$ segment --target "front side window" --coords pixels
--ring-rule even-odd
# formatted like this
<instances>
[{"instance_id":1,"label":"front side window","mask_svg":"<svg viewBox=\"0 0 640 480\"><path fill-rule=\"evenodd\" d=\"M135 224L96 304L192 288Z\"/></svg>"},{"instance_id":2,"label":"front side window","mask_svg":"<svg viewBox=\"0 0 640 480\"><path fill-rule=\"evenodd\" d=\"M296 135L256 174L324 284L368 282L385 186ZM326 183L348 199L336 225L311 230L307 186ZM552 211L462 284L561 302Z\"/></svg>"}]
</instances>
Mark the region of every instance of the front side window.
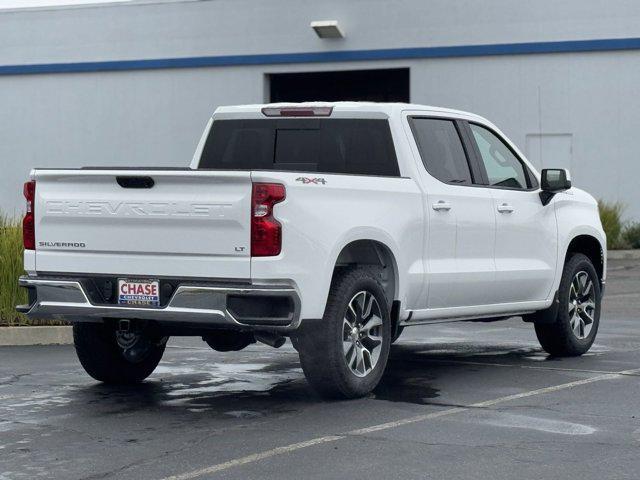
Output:
<instances>
[{"instance_id":1,"label":"front side window","mask_svg":"<svg viewBox=\"0 0 640 480\"><path fill-rule=\"evenodd\" d=\"M468 161L458 131L454 122L446 119L422 118L417 117L411 119L411 126L422 160L427 171L433 176L444 183L455 184L471 184L471 176Z\"/></svg>"},{"instance_id":2,"label":"front side window","mask_svg":"<svg viewBox=\"0 0 640 480\"><path fill-rule=\"evenodd\" d=\"M491 186L520 189L527 189L527 178L524 165L505 144L505 143L489 130L476 124L470 124L471 131L477 146L488 177L490 187Z\"/></svg>"}]
</instances>

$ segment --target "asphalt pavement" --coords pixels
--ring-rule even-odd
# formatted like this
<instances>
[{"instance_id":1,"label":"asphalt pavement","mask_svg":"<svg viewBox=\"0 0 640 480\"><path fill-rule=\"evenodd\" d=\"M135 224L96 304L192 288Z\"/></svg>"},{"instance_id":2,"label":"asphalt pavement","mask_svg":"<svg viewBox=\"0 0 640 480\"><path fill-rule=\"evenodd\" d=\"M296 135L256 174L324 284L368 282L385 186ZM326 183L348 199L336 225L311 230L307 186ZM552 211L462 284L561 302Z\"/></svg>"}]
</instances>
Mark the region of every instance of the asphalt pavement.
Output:
<instances>
[{"instance_id":1,"label":"asphalt pavement","mask_svg":"<svg viewBox=\"0 0 640 480\"><path fill-rule=\"evenodd\" d=\"M553 359L540 350L532 326L516 319L495 323L455 323L409 328L393 347L389 365L381 384L369 398L328 403L316 397L305 382L295 350L288 344L278 350L258 345L233 353L216 353L198 338L172 339L161 364L147 382L135 388L108 387L95 382L84 373L71 346L0 347L0 480L41 478L54 479L297 479L445 478L450 479L640 479L640 262L611 261L599 336L590 353L579 358Z\"/></svg>"}]
</instances>

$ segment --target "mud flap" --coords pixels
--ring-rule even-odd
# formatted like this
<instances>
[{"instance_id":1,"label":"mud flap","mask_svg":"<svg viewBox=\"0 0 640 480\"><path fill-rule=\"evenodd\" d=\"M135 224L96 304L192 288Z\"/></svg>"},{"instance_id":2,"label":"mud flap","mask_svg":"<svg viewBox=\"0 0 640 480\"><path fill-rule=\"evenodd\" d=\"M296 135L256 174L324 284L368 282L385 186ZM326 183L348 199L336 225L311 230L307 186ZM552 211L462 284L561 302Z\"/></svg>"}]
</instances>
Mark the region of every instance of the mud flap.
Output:
<instances>
[{"instance_id":1,"label":"mud flap","mask_svg":"<svg viewBox=\"0 0 640 480\"><path fill-rule=\"evenodd\" d=\"M552 305L548 308L544 310L538 311L528 315L523 315L523 321L528 322L539 324L552 324L556 322L558 315L558 310L560 305L559 300L559 293L560 292L556 291L554 297Z\"/></svg>"}]
</instances>

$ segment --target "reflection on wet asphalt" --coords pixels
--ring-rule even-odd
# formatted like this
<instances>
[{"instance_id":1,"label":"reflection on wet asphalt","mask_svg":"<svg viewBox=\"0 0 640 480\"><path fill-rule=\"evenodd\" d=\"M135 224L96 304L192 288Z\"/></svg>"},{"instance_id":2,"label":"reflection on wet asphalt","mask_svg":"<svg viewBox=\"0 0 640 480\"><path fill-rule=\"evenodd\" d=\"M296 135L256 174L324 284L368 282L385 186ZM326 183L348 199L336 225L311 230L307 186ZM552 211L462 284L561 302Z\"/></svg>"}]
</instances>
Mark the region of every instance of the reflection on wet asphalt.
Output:
<instances>
[{"instance_id":1,"label":"reflection on wet asphalt","mask_svg":"<svg viewBox=\"0 0 640 480\"><path fill-rule=\"evenodd\" d=\"M139 387L114 387L92 382L80 370L68 347L51 347L52 351L64 358L54 370L45 373L36 367L29 372L0 378L0 479L47 478L118 478L131 468L131 476L123 478L148 478L139 476L138 465L144 470L162 450L175 452L177 462L187 448L198 446L205 438L223 435L230 447L212 444L212 451L244 444L248 439L241 432L247 428L267 428L260 435L289 424L295 418L301 429L312 429L304 434L307 437L318 436L313 428L348 429L336 416L337 409L360 410L352 419L364 414L364 425L371 423L365 412L388 410L388 405L414 405L421 408L442 408L447 405L466 404L464 384L484 398L512 392L491 386L497 375L502 383L506 373L482 366L497 363L514 366L547 364L557 362L539 351L539 347L526 343L478 343L461 340L447 343L429 343L410 339L392 347L388 367L379 385L368 399L353 402L322 402L306 384L296 353L289 345L278 351L257 346L252 351L222 355L205 348L168 348L165 358L154 374ZM519 413L480 413L471 423L561 435L589 435L595 431L594 427L560 419L548 419ZM109 471L112 461L102 458L101 449L108 448L118 452L117 466L123 464L115 474L96 474L95 471ZM89 460L86 467L76 463L73 447L84 449L81 456ZM596 347L595 357L607 349ZM507 389L518 380L506 380ZM85 472L81 475L68 475L69 472ZM55 446L57 442L65 442L65 447Z\"/></svg>"},{"instance_id":2,"label":"reflection on wet asphalt","mask_svg":"<svg viewBox=\"0 0 640 480\"><path fill-rule=\"evenodd\" d=\"M177 361L171 360L162 362L150 379L141 385L128 387L112 386L95 383L75 391L74 400L82 405L109 406L107 413L112 414L130 413L137 410L151 410L158 413L195 413L206 412L209 417L250 418L295 411L298 405L314 400L309 394L297 360L293 357L289 360L266 363L212 363L210 358L205 360L205 356L211 357L214 352L205 352L199 356Z\"/></svg>"},{"instance_id":3,"label":"reflection on wet asphalt","mask_svg":"<svg viewBox=\"0 0 640 480\"><path fill-rule=\"evenodd\" d=\"M212 363L210 358L214 353L205 351L198 356L162 362L149 381L139 386L125 388L94 384L77 391L76 401L87 405L108 403L112 405L110 412L115 413L144 408L174 409L244 418L296 411L304 404L322 401L311 391L305 380L295 352L291 350L284 356L269 358L267 363ZM448 345L393 345L389 363L382 380L370 398L376 400L424 404L439 396L438 390L431 385L437 378L443 362L470 361L537 361L548 358L537 348L522 349L517 346L474 345L457 343Z\"/></svg>"},{"instance_id":4,"label":"reflection on wet asphalt","mask_svg":"<svg viewBox=\"0 0 640 480\"><path fill-rule=\"evenodd\" d=\"M218 354L206 348L187 350L168 348L164 359L149 380L140 385L127 387L106 385L94 382L83 373L72 360L70 365L46 374L37 371L0 379L0 394L10 392L0 406L0 431L13 429L23 422L36 424L61 411L87 414L96 413L115 416L145 412L171 419L171 414L181 416L206 412L208 418L252 418L291 413L321 401L311 390L305 380L295 351L289 345L280 351L271 351L264 347L253 347L255 355L237 354ZM522 349L517 346L484 346L461 343L445 344L417 344L393 345L389 364L381 382L369 399L376 400L422 404L429 403L439 396L439 391L433 384L441 374L443 360L481 360L486 362L509 359L535 358L540 352L536 349ZM227 361L241 355L245 361Z\"/></svg>"},{"instance_id":5,"label":"reflection on wet asphalt","mask_svg":"<svg viewBox=\"0 0 640 480\"><path fill-rule=\"evenodd\" d=\"M54 413L56 407L68 407L76 411L89 411L95 408L105 414L116 415L138 411L207 413L216 416L234 418L251 418L297 411L305 405L320 402L306 383L295 351L290 347L277 351L263 351L268 347L253 347L258 354L256 359L248 355L242 355L249 361L233 362L224 360L240 354L221 355L204 348L184 351L179 348L168 349L165 358L149 380L140 385L128 387L103 385L92 381L76 368L72 371L56 371L44 378L37 372L5 378L4 385L14 387L12 394L0 407L0 411L15 420L33 419L34 415ZM442 383L443 365L451 364L446 370L478 370L480 366L460 365L459 362L505 363L514 364L555 361L535 347L523 348L521 344L484 345L464 342L446 344L404 343L392 346L389 363L381 382L369 398L375 400L421 404L433 403L440 394L435 381Z\"/></svg>"},{"instance_id":6,"label":"reflection on wet asphalt","mask_svg":"<svg viewBox=\"0 0 640 480\"><path fill-rule=\"evenodd\" d=\"M114 415L140 411L194 413L202 412L223 418L250 418L294 412L309 404L320 402L306 383L295 351L288 345L280 351L269 350L265 347L252 347L254 353L219 354L204 348L185 350L178 348L168 348L165 357L150 379L141 385L129 387L104 385L93 381L77 368L53 372L45 377L38 372L5 378L5 386L13 386L11 396L0 405L1 420L32 421L34 416L54 414L56 407L67 407L77 412L95 409L105 414ZM444 372L468 371L479 370L479 366L463 365L459 362L472 362L514 364L548 362L555 362L536 346L524 347L520 344L491 345L466 342L436 343L409 342L392 346L389 363L381 382L370 397L371 400L425 404L432 403L441 393L435 383L442 383ZM242 356L243 361L237 361L237 356ZM0 377L0 395L3 390Z\"/></svg>"}]
</instances>

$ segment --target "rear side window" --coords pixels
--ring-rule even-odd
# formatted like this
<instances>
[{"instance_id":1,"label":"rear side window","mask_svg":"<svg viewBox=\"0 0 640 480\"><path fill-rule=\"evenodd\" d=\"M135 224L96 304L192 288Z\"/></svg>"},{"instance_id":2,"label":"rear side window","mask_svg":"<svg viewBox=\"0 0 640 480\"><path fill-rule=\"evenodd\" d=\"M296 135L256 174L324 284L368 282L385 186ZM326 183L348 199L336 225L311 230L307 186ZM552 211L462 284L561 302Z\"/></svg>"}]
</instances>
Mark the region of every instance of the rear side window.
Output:
<instances>
[{"instance_id":1,"label":"rear side window","mask_svg":"<svg viewBox=\"0 0 640 480\"><path fill-rule=\"evenodd\" d=\"M459 133L454 122L450 120L426 118L411 118L411 126L422 160L427 171L434 177L443 182L453 184L471 184L471 175L467 159Z\"/></svg>"},{"instance_id":2,"label":"rear side window","mask_svg":"<svg viewBox=\"0 0 640 480\"><path fill-rule=\"evenodd\" d=\"M259 119L253 120L218 120L214 122L205 144L199 166L202 169L245 170L272 170L369 175L399 176L398 165L388 121L373 119Z\"/></svg>"}]
</instances>

